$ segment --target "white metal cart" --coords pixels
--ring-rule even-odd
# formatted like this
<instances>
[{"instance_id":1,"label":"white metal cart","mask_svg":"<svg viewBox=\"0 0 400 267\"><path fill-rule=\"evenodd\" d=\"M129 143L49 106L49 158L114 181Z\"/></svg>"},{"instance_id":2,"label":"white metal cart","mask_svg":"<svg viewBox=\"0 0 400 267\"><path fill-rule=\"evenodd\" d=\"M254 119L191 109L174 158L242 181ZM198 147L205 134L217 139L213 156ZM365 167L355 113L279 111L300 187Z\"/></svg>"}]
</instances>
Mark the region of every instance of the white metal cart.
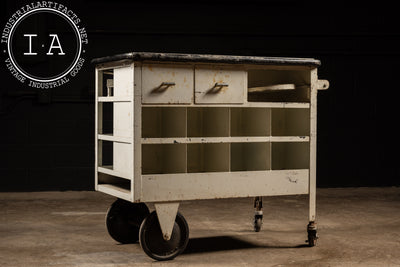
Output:
<instances>
[{"instance_id":1,"label":"white metal cart","mask_svg":"<svg viewBox=\"0 0 400 267\"><path fill-rule=\"evenodd\" d=\"M320 61L312 59L179 54L133 52L92 60L96 64L95 189L118 198L111 206L107 214L106 223L109 234L120 243L140 242L145 253L156 260L166 260L174 258L184 250L189 238L189 229L184 217L178 212L179 202L187 200L247 197L255 197L254 229L259 232L262 222L262 196L309 194L309 207L308 242L311 247L316 244L317 236L315 220L316 202L316 142L317 90L329 88L327 80L318 80L317 71ZM154 203L155 211L150 212L145 203Z\"/></svg>"}]
</instances>

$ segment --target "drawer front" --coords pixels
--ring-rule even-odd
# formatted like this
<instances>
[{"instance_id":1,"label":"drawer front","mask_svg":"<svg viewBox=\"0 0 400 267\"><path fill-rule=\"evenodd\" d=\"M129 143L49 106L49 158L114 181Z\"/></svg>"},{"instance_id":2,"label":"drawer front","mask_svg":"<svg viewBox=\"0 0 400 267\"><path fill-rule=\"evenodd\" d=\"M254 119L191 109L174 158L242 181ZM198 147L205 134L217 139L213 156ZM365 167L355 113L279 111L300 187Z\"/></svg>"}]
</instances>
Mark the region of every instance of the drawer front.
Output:
<instances>
[{"instance_id":1,"label":"drawer front","mask_svg":"<svg viewBox=\"0 0 400 267\"><path fill-rule=\"evenodd\" d=\"M144 64L142 67L142 103L155 104L190 104L193 100L193 81L194 71L191 66L172 65L154 64Z\"/></svg>"},{"instance_id":2,"label":"drawer front","mask_svg":"<svg viewBox=\"0 0 400 267\"><path fill-rule=\"evenodd\" d=\"M205 67L199 66L195 68L195 103L235 103L239 104L244 102L247 85L247 73L245 70L235 69L229 69L221 67Z\"/></svg>"}]
</instances>

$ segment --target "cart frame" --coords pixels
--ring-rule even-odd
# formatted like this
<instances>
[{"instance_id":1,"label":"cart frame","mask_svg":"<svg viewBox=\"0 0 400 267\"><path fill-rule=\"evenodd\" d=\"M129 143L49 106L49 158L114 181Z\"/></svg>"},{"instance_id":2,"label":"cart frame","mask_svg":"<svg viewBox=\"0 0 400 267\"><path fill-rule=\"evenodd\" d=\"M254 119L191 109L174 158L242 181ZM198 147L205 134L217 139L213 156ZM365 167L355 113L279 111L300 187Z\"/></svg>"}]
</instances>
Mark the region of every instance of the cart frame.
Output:
<instances>
[{"instance_id":1,"label":"cart frame","mask_svg":"<svg viewBox=\"0 0 400 267\"><path fill-rule=\"evenodd\" d=\"M308 232L316 230L316 177L317 93L319 89L328 89L329 83L325 80L318 80L317 69L321 62L314 59L278 58L141 53L130 53L111 57L96 59L95 85L95 190L135 203L154 203L164 240L170 240L180 202L188 200L308 194L309 198L309 219ZM251 84L260 82L268 85L253 87L254 91L266 89L279 89L270 95L291 95L278 90L283 86L271 86L270 82L301 84L293 100L255 101L248 99ZM112 105L112 134L106 133L104 125L105 105ZM215 85L206 92L199 90L202 83L207 83L210 72L213 76ZM170 87L178 87L180 76L190 80L181 87L189 86L185 90L173 91ZM112 166L105 165L107 153L112 153ZM215 82L215 76L224 74L230 85L220 79ZM257 123L249 124L253 117L266 124L261 127ZM166 78L177 75L177 85ZM198 132L193 131L193 121L200 125ZM111 144L112 149L105 150L105 143ZM216 137L212 131L216 129L221 135ZM258 215L263 214L258 204ZM160 83L159 88L152 85Z\"/></svg>"}]
</instances>

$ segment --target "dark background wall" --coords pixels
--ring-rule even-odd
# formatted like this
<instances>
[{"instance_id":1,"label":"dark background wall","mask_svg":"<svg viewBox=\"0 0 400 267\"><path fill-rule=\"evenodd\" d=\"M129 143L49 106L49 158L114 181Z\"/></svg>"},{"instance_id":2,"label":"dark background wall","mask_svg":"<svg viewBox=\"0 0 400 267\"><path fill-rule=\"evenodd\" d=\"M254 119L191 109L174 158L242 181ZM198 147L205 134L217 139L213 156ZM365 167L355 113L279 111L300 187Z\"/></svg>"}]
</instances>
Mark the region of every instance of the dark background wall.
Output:
<instances>
[{"instance_id":1,"label":"dark background wall","mask_svg":"<svg viewBox=\"0 0 400 267\"><path fill-rule=\"evenodd\" d=\"M79 75L64 86L48 90L36 90L20 84L6 69L4 62L0 66L0 191L67 190L82 190L93 189L94 171L94 66L88 63L91 58L133 51L177 52L269 56L312 57L322 61L318 76L331 82L330 90L318 93L318 187L359 186L400 186L399 140L397 136L399 76L400 25L396 6L381 2L364 3L358 6L349 6L347 2L333 1L236 1L122 1L118 0L108 1L83 0L79 1L60 1L78 14L87 30L89 42L85 57L87 61ZM0 4L1 28L12 14L23 5L34 1L4 1Z\"/></svg>"}]
</instances>

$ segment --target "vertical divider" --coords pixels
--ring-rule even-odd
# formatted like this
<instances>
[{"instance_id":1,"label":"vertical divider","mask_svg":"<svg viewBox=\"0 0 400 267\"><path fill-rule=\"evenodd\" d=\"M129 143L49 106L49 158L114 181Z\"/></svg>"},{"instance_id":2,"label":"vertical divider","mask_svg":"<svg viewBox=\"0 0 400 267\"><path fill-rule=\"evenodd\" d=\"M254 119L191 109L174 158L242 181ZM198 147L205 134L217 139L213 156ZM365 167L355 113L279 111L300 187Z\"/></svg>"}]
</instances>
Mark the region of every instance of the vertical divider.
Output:
<instances>
[{"instance_id":1,"label":"vertical divider","mask_svg":"<svg viewBox=\"0 0 400 267\"><path fill-rule=\"evenodd\" d=\"M185 173L188 173L188 144L186 143L184 144L185 156ZM185 130L184 137L187 138L187 124L188 126L187 119L188 121L187 112L188 107L184 107L184 114L185 114L184 118Z\"/></svg>"},{"instance_id":2,"label":"vertical divider","mask_svg":"<svg viewBox=\"0 0 400 267\"><path fill-rule=\"evenodd\" d=\"M131 196L133 201L140 200L141 196L142 166L142 145L141 143L142 133L142 74L141 64L135 63L131 65L133 73L132 96L132 107L133 111L132 122L132 133L133 163L133 174L131 182Z\"/></svg>"},{"instance_id":3,"label":"vertical divider","mask_svg":"<svg viewBox=\"0 0 400 267\"><path fill-rule=\"evenodd\" d=\"M102 157L99 155L102 155L102 141L99 145L98 134L98 129L103 127L102 126L102 104L99 104L98 100L99 94L99 92L102 92L103 79L102 72L98 69L96 67L95 74L95 190L99 189L98 188L98 170L99 162L102 162Z\"/></svg>"},{"instance_id":4,"label":"vertical divider","mask_svg":"<svg viewBox=\"0 0 400 267\"><path fill-rule=\"evenodd\" d=\"M231 111L232 107L228 107L228 137L232 136L231 135ZM232 142L230 142L228 148L228 153L229 163L228 172L231 172L231 150Z\"/></svg>"},{"instance_id":5,"label":"vertical divider","mask_svg":"<svg viewBox=\"0 0 400 267\"><path fill-rule=\"evenodd\" d=\"M272 135L272 114L273 110L272 108L268 108L269 110L268 114L269 114L268 118L269 128L269 137L273 136ZM269 170L272 170L272 155L273 157L272 150L272 143L270 140L269 145L269 152L268 161Z\"/></svg>"}]
</instances>

